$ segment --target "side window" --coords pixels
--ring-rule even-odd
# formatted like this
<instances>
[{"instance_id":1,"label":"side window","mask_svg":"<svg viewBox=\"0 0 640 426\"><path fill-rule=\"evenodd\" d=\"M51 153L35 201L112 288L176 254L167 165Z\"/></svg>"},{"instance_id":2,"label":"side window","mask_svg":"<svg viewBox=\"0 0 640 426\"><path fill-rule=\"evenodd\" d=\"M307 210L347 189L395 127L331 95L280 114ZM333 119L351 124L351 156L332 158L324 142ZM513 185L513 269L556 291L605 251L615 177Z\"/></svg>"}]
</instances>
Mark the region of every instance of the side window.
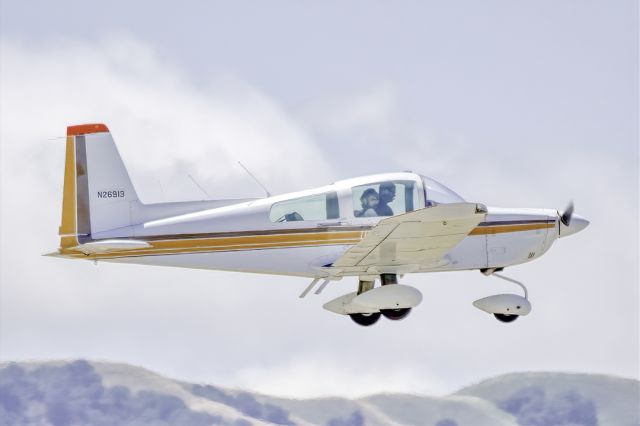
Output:
<instances>
[{"instance_id":1,"label":"side window","mask_svg":"<svg viewBox=\"0 0 640 426\"><path fill-rule=\"evenodd\" d=\"M354 217L368 217L391 216L413 211L417 196L415 189L415 183L412 181L388 181L352 187Z\"/></svg>"},{"instance_id":2,"label":"side window","mask_svg":"<svg viewBox=\"0 0 640 426\"><path fill-rule=\"evenodd\" d=\"M338 196L334 191L327 193L309 196L275 203L271 208L269 217L272 222L309 221L315 221L339 218Z\"/></svg>"}]
</instances>

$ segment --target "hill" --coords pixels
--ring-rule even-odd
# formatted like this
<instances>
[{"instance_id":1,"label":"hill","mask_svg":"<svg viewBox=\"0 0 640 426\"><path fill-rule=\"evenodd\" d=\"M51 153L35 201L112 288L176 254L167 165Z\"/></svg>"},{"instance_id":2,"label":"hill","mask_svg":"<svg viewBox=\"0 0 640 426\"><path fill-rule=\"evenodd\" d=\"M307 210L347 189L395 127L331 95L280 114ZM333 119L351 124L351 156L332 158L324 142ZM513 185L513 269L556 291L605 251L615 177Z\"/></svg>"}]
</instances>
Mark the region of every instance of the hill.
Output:
<instances>
[{"instance_id":1,"label":"hill","mask_svg":"<svg viewBox=\"0 0 640 426\"><path fill-rule=\"evenodd\" d=\"M439 397L402 394L381 394L355 399L336 397L308 399L289 399L224 388L208 384L193 384L164 377L143 368L122 364L79 360L69 361L2 363L0 367L0 425L119 425L152 426L177 425L186 426L213 425L318 425L341 426L380 425L492 426L509 425L640 425L638 406L640 399L640 381L602 375L555 373L516 373L499 376L465 388L453 394Z\"/></svg>"}]
</instances>

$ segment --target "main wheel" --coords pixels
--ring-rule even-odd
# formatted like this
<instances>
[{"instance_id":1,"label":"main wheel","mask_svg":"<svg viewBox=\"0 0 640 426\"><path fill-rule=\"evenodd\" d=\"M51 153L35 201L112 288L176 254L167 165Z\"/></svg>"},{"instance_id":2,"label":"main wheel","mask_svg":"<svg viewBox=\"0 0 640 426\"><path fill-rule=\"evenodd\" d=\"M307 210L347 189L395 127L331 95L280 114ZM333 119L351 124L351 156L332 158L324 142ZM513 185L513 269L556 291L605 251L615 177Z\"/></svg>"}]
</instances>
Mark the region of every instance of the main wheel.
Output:
<instances>
[{"instance_id":1,"label":"main wheel","mask_svg":"<svg viewBox=\"0 0 640 426\"><path fill-rule=\"evenodd\" d=\"M394 320L401 320L405 318L411 311L411 308L400 308L398 309L385 309L381 310L382 315L384 315L387 319Z\"/></svg>"},{"instance_id":2,"label":"main wheel","mask_svg":"<svg viewBox=\"0 0 640 426\"><path fill-rule=\"evenodd\" d=\"M354 322L362 326L368 326L372 325L378 321L381 315L378 311L377 313L363 314L351 314L349 315Z\"/></svg>"},{"instance_id":3,"label":"main wheel","mask_svg":"<svg viewBox=\"0 0 640 426\"><path fill-rule=\"evenodd\" d=\"M515 315L503 314L495 313L494 315L496 319L500 321L505 323L509 323L515 321L519 316L520 315Z\"/></svg>"}]
</instances>

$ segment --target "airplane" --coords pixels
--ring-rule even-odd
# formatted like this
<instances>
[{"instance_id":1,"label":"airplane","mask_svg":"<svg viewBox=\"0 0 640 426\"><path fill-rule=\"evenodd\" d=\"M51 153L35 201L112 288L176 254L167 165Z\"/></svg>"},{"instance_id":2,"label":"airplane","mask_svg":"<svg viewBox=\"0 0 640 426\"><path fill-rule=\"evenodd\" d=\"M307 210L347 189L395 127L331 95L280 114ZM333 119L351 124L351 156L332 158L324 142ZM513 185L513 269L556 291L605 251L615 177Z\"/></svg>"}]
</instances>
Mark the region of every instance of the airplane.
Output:
<instances>
[{"instance_id":1,"label":"airplane","mask_svg":"<svg viewBox=\"0 0 640 426\"><path fill-rule=\"evenodd\" d=\"M386 173L341 180L326 186L262 198L173 202L146 204L139 199L107 126L103 124L84 124L67 127L61 225L59 229L60 247L51 256L85 260L230 271L303 277L312 280L299 297L304 297L315 288L318 295L330 283L348 277L358 277L356 290L325 303L324 308L334 313L347 316L359 325L370 326L383 317L392 320L402 320L422 301L422 294L418 289L397 282L406 274L428 272L478 270L485 275L504 279L521 287L525 295L497 294L474 301L474 306L506 324L530 313L531 308L526 287L518 281L500 274L507 267L532 261L546 253L555 241L583 230L590 222L574 212L573 202L562 212L552 209L499 208L465 200L449 188L430 178L413 172Z\"/></svg>"}]
</instances>

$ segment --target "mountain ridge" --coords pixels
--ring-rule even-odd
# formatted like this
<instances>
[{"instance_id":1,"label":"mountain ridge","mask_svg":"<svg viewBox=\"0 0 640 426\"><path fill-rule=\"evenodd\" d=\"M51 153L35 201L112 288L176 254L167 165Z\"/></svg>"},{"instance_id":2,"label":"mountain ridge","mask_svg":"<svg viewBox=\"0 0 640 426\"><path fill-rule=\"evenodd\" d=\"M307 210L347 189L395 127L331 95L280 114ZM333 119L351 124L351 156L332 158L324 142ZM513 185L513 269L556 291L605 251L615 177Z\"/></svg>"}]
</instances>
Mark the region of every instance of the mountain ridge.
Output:
<instances>
[{"instance_id":1,"label":"mountain ridge","mask_svg":"<svg viewBox=\"0 0 640 426\"><path fill-rule=\"evenodd\" d=\"M10 419L5 424L88 424L102 425L114 420L123 425L181 425L230 424L238 426L280 424L346 426L375 425L426 425L449 426L511 425L540 426L556 424L611 425L627 425L640 424L638 405L640 398L640 384L638 380L594 373L537 372L509 373L479 381L447 395L434 396L405 393L378 393L357 398L325 397L300 399L272 396L259 393L173 379L144 368L123 363L80 360L0 362L0 419Z\"/></svg>"}]
</instances>

